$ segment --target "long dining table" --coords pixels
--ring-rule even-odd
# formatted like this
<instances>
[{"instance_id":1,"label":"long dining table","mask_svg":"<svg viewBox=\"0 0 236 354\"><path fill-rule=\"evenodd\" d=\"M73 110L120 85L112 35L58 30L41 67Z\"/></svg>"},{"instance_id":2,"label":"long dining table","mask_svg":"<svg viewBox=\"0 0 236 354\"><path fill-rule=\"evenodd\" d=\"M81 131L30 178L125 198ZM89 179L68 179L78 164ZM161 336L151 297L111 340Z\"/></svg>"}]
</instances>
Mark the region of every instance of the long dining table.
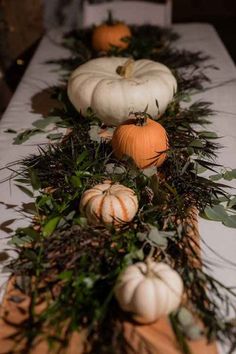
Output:
<instances>
[{"instance_id":1,"label":"long dining table","mask_svg":"<svg viewBox=\"0 0 236 354\"><path fill-rule=\"evenodd\" d=\"M0 254L8 254L0 263L0 299L4 297L5 286L9 277L10 273L6 266L9 258L17 256L9 241L16 228L27 226L29 222L29 216L26 211L33 199L19 188L11 177L17 175L20 160L28 155L38 151L38 144L44 144L48 141L46 137L48 132L33 135L30 139L20 145L14 144L15 132L19 133L33 128L33 123L42 117L53 102L47 102L48 98L47 93L51 86L60 83L60 73L58 65L46 63L50 60L65 58L71 55L68 50L60 44L64 29L54 29L44 35L37 49L0 122L0 215ZM202 100L212 102L215 113L211 118L212 122L211 130L216 132L220 137L219 141L222 146L219 152L217 161L227 167L236 168L236 68L224 45L213 27L208 23L173 24L173 29L181 36L175 43L175 47L194 51L200 51L209 56L205 72L211 80L201 92L192 93L191 102ZM220 281L229 286L236 286L236 264L235 260L236 248L236 229L227 227L220 223L199 218L199 228L201 240L202 257L209 266L210 272ZM229 183L232 187L236 187L235 179ZM59 128L51 127L53 133L57 132ZM219 346L219 352L225 353L225 349ZM218 67L215 70L212 66Z\"/></svg>"}]
</instances>

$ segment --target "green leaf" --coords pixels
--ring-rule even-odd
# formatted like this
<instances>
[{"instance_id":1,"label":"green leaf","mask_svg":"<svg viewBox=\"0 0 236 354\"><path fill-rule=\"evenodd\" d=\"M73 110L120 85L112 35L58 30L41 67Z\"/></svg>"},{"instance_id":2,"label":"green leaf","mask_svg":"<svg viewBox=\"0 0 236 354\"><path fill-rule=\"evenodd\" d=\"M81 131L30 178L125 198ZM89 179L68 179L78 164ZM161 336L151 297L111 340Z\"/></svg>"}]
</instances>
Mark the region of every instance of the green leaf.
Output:
<instances>
[{"instance_id":1,"label":"green leaf","mask_svg":"<svg viewBox=\"0 0 236 354\"><path fill-rule=\"evenodd\" d=\"M56 216L58 217L55 217L51 219L44 225L42 230L43 232L43 236L47 237L51 235L54 232L61 217L60 216Z\"/></svg>"},{"instance_id":2,"label":"green leaf","mask_svg":"<svg viewBox=\"0 0 236 354\"><path fill-rule=\"evenodd\" d=\"M208 219L216 221L222 221L226 218L228 217L228 216L223 206L221 205L216 205L212 207L206 207L204 211L205 214Z\"/></svg>"},{"instance_id":3,"label":"green leaf","mask_svg":"<svg viewBox=\"0 0 236 354\"><path fill-rule=\"evenodd\" d=\"M43 119L36 120L36 121L32 123L32 125L39 129L43 130L44 129L49 125L55 123L61 122L63 120L60 117L56 116L50 116L52 117L48 117Z\"/></svg>"},{"instance_id":4,"label":"green leaf","mask_svg":"<svg viewBox=\"0 0 236 354\"><path fill-rule=\"evenodd\" d=\"M35 252L33 250L29 249L25 249L23 253L24 257L25 257L29 260L33 261L33 262L37 260L37 256Z\"/></svg>"},{"instance_id":5,"label":"green leaf","mask_svg":"<svg viewBox=\"0 0 236 354\"><path fill-rule=\"evenodd\" d=\"M49 134L47 135L47 139L53 140L57 140L62 138L63 137L63 133L52 133L54 134Z\"/></svg>"},{"instance_id":6,"label":"green leaf","mask_svg":"<svg viewBox=\"0 0 236 354\"><path fill-rule=\"evenodd\" d=\"M16 234L14 235L12 239L9 243L17 246L23 246L26 244L30 243L39 237L39 235L34 229L30 227L25 227L27 228L19 228L16 230Z\"/></svg>"},{"instance_id":7,"label":"green leaf","mask_svg":"<svg viewBox=\"0 0 236 354\"><path fill-rule=\"evenodd\" d=\"M188 327L190 328L185 328L184 332L189 339L192 340L198 340L203 334L202 330L201 329L201 328L196 325L192 326Z\"/></svg>"},{"instance_id":8,"label":"green leaf","mask_svg":"<svg viewBox=\"0 0 236 354\"><path fill-rule=\"evenodd\" d=\"M204 143L200 140L193 140L189 145L189 147L198 148L204 148L205 144L202 144Z\"/></svg>"},{"instance_id":9,"label":"green leaf","mask_svg":"<svg viewBox=\"0 0 236 354\"><path fill-rule=\"evenodd\" d=\"M231 199L230 200L227 205L228 208L232 208L232 207L236 206L236 196L235 196Z\"/></svg>"},{"instance_id":10,"label":"green leaf","mask_svg":"<svg viewBox=\"0 0 236 354\"><path fill-rule=\"evenodd\" d=\"M217 181L221 179L222 178L222 174L216 174L214 175L210 175L209 178L210 179L213 181Z\"/></svg>"},{"instance_id":11,"label":"green leaf","mask_svg":"<svg viewBox=\"0 0 236 354\"><path fill-rule=\"evenodd\" d=\"M79 188L83 185L82 184L80 177L76 176L72 176L71 178L71 182L74 187Z\"/></svg>"},{"instance_id":12,"label":"green leaf","mask_svg":"<svg viewBox=\"0 0 236 354\"><path fill-rule=\"evenodd\" d=\"M36 231L31 227L24 227L26 228L21 228L17 229L17 233L23 234L29 236L31 239L32 240L36 239L38 236L39 235L37 231Z\"/></svg>"},{"instance_id":13,"label":"green leaf","mask_svg":"<svg viewBox=\"0 0 236 354\"><path fill-rule=\"evenodd\" d=\"M14 145L18 145L23 143L28 140L28 139L34 135L39 134L37 133L42 133L43 131L39 129L26 129L24 132L20 133L14 138L13 143Z\"/></svg>"},{"instance_id":14,"label":"green leaf","mask_svg":"<svg viewBox=\"0 0 236 354\"><path fill-rule=\"evenodd\" d=\"M225 180L229 180L230 181L236 178L236 169L232 169L234 170L229 170L224 173L223 177Z\"/></svg>"},{"instance_id":15,"label":"green leaf","mask_svg":"<svg viewBox=\"0 0 236 354\"><path fill-rule=\"evenodd\" d=\"M165 232L161 232L154 226L150 225L150 230L148 234L148 239L156 245L160 247L166 248L168 244L167 236Z\"/></svg>"},{"instance_id":16,"label":"green leaf","mask_svg":"<svg viewBox=\"0 0 236 354\"><path fill-rule=\"evenodd\" d=\"M209 139L214 139L218 138L218 137L217 133L210 131L202 131L198 132L199 137L201 137Z\"/></svg>"},{"instance_id":17,"label":"green leaf","mask_svg":"<svg viewBox=\"0 0 236 354\"><path fill-rule=\"evenodd\" d=\"M26 244L31 243L32 239L28 236L20 237L16 235L14 235L10 241L7 243L10 245L14 245L18 247L24 246Z\"/></svg>"},{"instance_id":18,"label":"green leaf","mask_svg":"<svg viewBox=\"0 0 236 354\"><path fill-rule=\"evenodd\" d=\"M137 232L136 236L140 242L144 242L147 237L147 232L146 231L144 232Z\"/></svg>"},{"instance_id":19,"label":"green leaf","mask_svg":"<svg viewBox=\"0 0 236 354\"><path fill-rule=\"evenodd\" d=\"M227 171L223 174L223 178L226 180L230 181L234 179L233 174L232 176L231 171Z\"/></svg>"},{"instance_id":20,"label":"green leaf","mask_svg":"<svg viewBox=\"0 0 236 354\"><path fill-rule=\"evenodd\" d=\"M17 178L15 179L14 180L14 181L19 183L30 184L30 180L25 178Z\"/></svg>"},{"instance_id":21,"label":"green leaf","mask_svg":"<svg viewBox=\"0 0 236 354\"><path fill-rule=\"evenodd\" d=\"M184 327L190 326L194 323L194 319L193 316L189 310L184 307L181 307L179 311L177 316L178 318L179 323Z\"/></svg>"},{"instance_id":22,"label":"green leaf","mask_svg":"<svg viewBox=\"0 0 236 354\"><path fill-rule=\"evenodd\" d=\"M102 140L100 136L99 137L99 133L101 129L98 125L91 125L90 127L89 134L90 140L97 142L100 142Z\"/></svg>"},{"instance_id":23,"label":"green leaf","mask_svg":"<svg viewBox=\"0 0 236 354\"><path fill-rule=\"evenodd\" d=\"M33 169L29 169L29 173L31 184L34 190L36 190L40 189L41 185L40 180L35 170Z\"/></svg>"},{"instance_id":24,"label":"green leaf","mask_svg":"<svg viewBox=\"0 0 236 354\"><path fill-rule=\"evenodd\" d=\"M105 165L105 169L107 173L112 174L116 174L118 175L126 173L126 170L124 166L117 166L117 165L113 163L109 163Z\"/></svg>"},{"instance_id":25,"label":"green leaf","mask_svg":"<svg viewBox=\"0 0 236 354\"><path fill-rule=\"evenodd\" d=\"M148 168L147 168L143 170L143 174L148 177L150 177L157 173L157 168L153 166Z\"/></svg>"},{"instance_id":26,"label":"green leaf","mask_svg":"<svg viewBox=\"0 0 236 354\"><path fill-rule=\"evenodd\" d=\"M236 178L236 169L232 169L231 172L232 177L233 175L233 178Z\"/></svg>"},{"instance_id":27,"label":"green leaf","mask_svg":"<svg viewBox=\"0 0 236 354\"><path fill-rule=\"evenodd\" d=\"M64 280L70 281L72 278L73 274L74 273L70 270L62 272L58 275L58 277L59 279Z\"/></svg>"},{"instance_id":28,"label":"green leaf","mask_svg":"<svg viewBox=\"0 0 236 354\"><path fill-rule=\"evenodd\" d=\"M85 150L77 157L76 162L76 164L77 166L81 164L88 156L88 152Z\"/></svg>"},{"instance_id":29,"label":"green leaf","mask_svg":"<svg viewBox=\"0 0 236 354\"><path fill-rule=\"evenodd\" d=\"M201 174L205 172L206 170L207 172L207 168L200 165L201 164L196 163L195 170L196 168L196 173L199 174Z\"/></svg>"},{"instance_id":30,"label":"green leaf","mask_svg":"<svg viewBox=\"0 0 236 354\"><path fill-rule=\"evenodd\" d=\"M236 215L231 215L229 216L223 220L223 224L228 227L232 228L236 228Z\"/></svg>"},{"instance_id":31,"label":"green leaf","mask_svg":"<svg viewBox=\"0 0 236 354\"><path fill-rule=\"evenodd\" d=\"M24 186L16 184L17 187L24 193L30 197L33 198L34 196L33 192L29 189Z\"/></svg>"},{"instance_id":32,"label":"green leaf","mask_svg":"<svg viewBox=\"0 0 236 354\"><path fill-rule=\"evenodd\" d=\"M86 227L88 223L87 220L87 218L85 217L81 217L83 216L80 217L75 219L75 222L79 225L83 227Z\"/></svg>"}]
</instances>

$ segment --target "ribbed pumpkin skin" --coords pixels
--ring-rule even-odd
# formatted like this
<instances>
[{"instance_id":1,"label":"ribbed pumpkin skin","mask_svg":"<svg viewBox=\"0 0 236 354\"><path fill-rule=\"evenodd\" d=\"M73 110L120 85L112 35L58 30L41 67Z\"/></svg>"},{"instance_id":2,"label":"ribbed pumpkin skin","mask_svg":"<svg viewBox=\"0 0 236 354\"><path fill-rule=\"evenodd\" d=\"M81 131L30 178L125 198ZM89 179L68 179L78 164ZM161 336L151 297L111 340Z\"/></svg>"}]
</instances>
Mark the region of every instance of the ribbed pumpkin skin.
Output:
<instances>
[{"instance_id":1,"label":"ribbed pumpkin skin","mask_svg":"<svg viewBox=\"0 0 236 354\"><path fill-rule=\"evenodd\" d=\"M127 58L123 57L99 57L91 60L81 65L71 73L68 83L68 96L75 108L86 117L88 107L91 107L101 121L109 126L117 126L127 120L131 112L136 112L143 111L147 106L147 113L154 118L164 113L168 105L172 100L177 88L177 84L176 80L169 69L164 65L160 63L145 59L135 60L131 74L126 78L117 73L117 69L127 63Z\"/></svg>"},{"instance_id":2,"label":"ribbed pumpkin skin","mask_svg":"<svg viewBox=\"0 0 236 354\"><path fill-rule=\"evenodd\" d=\"M135 120L128 120L116 128L112 138L112 146L115 156L119 159L126 155L132 158L137 166L142 169L152 166L160 167L164 161L166 157L166 153L165 152L168 148L168 140L166 132L163 126L148 117L147 119L146 125L141 126L135 125Z\"/></svg>"},{"instance_id":3,"label":"ribbed pumpkin skin","mask_svg":"<svg viewBox=\"0 0 236 354\"><path fill-rule=\"evenodd\" d=\"M108 181L107 183L99 184L88 190L83 193L80 203L80 211L83 215L87 217L89 223L93 224L118 225L124 222L128 222L132 220L136 213L138 209L138 200L133 190L120 184L112 184Z\"/></svg>"},{"instance_id":4,"label":"ribbed pumpkin skin","mask_svg":"<svg viewBox=\"0 0 236 354\"><path fill-rule=\"evenodd\" d=\"M162 316L170 314L173 311L177 309L181 302L183 290L183 283L181 278L177 272L168 265L164 263L159 263L151 261L149 265L143 262L139 262L126 268L121 274L115 287L115 295L121 308L125 311L131 312L135 320L140 323L152 323Z\"/></svg>"},{"instance_id":5,"label":"ribbed pumpkin skin","mask_svg":"<svg viewBox=\"0 0 236 354\"><path fill-rule=\"evenodd\" d=\"M131 37L131 32L128 26L122 23L118 23L113 25L103 24L101 25L96 27L93 32L92 39L92 44L93 48L97 51L107 51L111 49L111 45L113 45L119 47L120 49L124 49L128 47L129 43L127 42L122 41L121 39L127 37Z\"/></svg>"}]
</instances>

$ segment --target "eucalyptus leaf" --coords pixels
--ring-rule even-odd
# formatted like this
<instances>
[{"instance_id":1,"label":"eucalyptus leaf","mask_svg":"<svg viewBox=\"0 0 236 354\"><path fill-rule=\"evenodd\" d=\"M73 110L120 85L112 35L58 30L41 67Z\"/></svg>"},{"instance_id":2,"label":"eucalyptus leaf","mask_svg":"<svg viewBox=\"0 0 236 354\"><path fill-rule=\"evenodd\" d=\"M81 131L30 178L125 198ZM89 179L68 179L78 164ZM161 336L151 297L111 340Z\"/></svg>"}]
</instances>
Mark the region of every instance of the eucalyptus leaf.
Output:
<instances>
[{"instance_id":1,"label":"eucalyptus leaf","mask_svg":"<svg viewBox=\"0 0 236 354\"><path fill-rule=\"evenodd\" d=\"M230 198L230 202L229 200L227 206L229 208L235 207L233 206L236 206L236 196L234 196L231 200Z\"/></svg>"},{"instance_id":2,"label":"eucalyptus leaf","mask_svg":"<svg viewBox=\"0 0 236 354\"><path fill-rule=\"evenodd\" d=\"M166 235L163 231L162 234L156 227L152 226L150 226L150 230L148 234L148 239L152 242L157 246L161 247L166 248L168 244L168 239L167 241Z\"/></svg>"},{"instance_id":3,"label":"eucalyptus leaf","mask_svg":"<svg viewBox=\"0 0 236 354\"><path fill-rule=\"evenodd\" d=\"M57 140L62 138L63 137L63 133L51 133L53 134L48 134L47 137L47 139L52 140Z\"/></svg>"},{"instance_id":4,"label":"eucalyptus leaf","mask_svg":"<svg viewBox=\"0 0 236 354\"><path fill-rule=\"evenodd\" d=\"M89 136L91 140L97 142L101 142L102 138L99 135L100 130L101 132L101 128L97 125L91 125L90 128L89 132Z\"/></svg>"},{"instance_id":5,"label":"eucalyptus leaf","mask_svg":"<svg viewBox=\"0 0 236 354\"><path fill-rule=\"evenodd\" d=\"M195 170L196 168L196 173L199 174L201 174L205 172L206 170L207 172L207 168L200 165L201 164L196 163Z\"/></svg>"},{"instance_id":6,"label":"eucalyptus leaf","mask_svg":"<svg viewBox=\"0 0 236 354\"><path fill-rule=\"evenodd\" d=\"M150 177L154 175L155 173L156 175L157 169L155 166L152 166L143 170L143 174L148 177Z\"/></svg>"},{"instance_id":7,"label":"eucalyptus leaf","mask_svg":"<svg viewBox=\"0 0 236 354\"><path fill-rule=\"evenodd\" d=\"M210 175L209 178L213 181L217 181L221 179L222 178L222 174L213 174L215 175Z\"/></svg>"},{"instance_id":8,"label":"eucalyptus leaf","mask_svg":"<svg viewBox=\"0 0 236 354\"><path fill-rule=\"evenodd\" d=\"M177 316L178 318L179 323L184 327L187 327L193 325L194 321L193 315L192 314L187 308L183 307L181 307L179 311Z\"/></svg>"},{"instance_id":9,"label":"eucalyptus leaf","mask_svg":"<svg viewBox=\"0 0 236 354\"><path fill-rule=\"evenodd\" d=\"M88 223L87 219L88 218L84 217L80 216L82 217L76 218L76 222L77 224L83 226L81 227L86 227Z\"/></svg>"},{"instance_id":10,"label":"eucalyptus leaf","mask_svg":"<svg viewBox=\"0 0 236 354\"><path fill-rule=\"evenodd\" d=\"M232 176L231 171L227 171L223 174L223 178L226 180L230 181L234 179L233 174Z\"/></svg>"},{"instance_id":11,"label":"eucalyptus leaf","mask_svg":"<svg viewBox=\"0 0 236 354\"><path fill-rule=\"evenodd\" d=\"M216 205L212 207L206 207L204 211L205 214L208 219L216 221L221 221L225 220L228 216L223 206L221 205Z\"/></svg>"},{"instance_id":12,"label":"eucalyptus leaf","mask_svg":"<svg viewBox=\"0 0 236 354\"><path fill-rule=\"evenodd\" d=\"M229 180L230 181L234 179L236 179L236 169L232 169L234 170L229 170L224 173L223 177L225 180Z\"/></svg>"},{"instance_id":13,"label":"eucalyptus leaf","mask_svg":"<svg viewBox=\"0 0 236 354\"><path fill-rule=\"evenodd\" d=\"M127 172L126 171L126 170L124 166L117 166L117 165L113 163L109 163L105 165L105 169L108 174L112 174L121 175Z\"/></svg>"},{"instance_id":14,"label":"eucalyptus leaf","mask_svg":"<svg viewBox=\"0 0 236 354\"><path fill-rule=\"evenodd\" d=\"M200 140L193 140L189 145L189 147L198 148L204 148L205 144L202 144L204 143Z\"/></svg>"},{"instance_id":15,"label":"eucalyptus leaf","mask_svg":"<svg viewBox=\"0 0 236 354\"><path fill-rule=\"evenodd\" d=\"M21 247L21 246L25 246L25 245L30 243L32 242L32 238L29 236L25 236L21 237L17 235L14 235L10 241L8 243L9 245L13 245Z\"/></svg>"},{"instance_id":16,"label":"eucalyptus leaf","mask_svg":"<svg viewBox=\"0 0 236 354\"><path fill-rule=\"evenodd\" d=\"M190 328L185 328L184 333L185 331L186 336L191 340L197 340L201 338L203 334L203 332L199 326L195 325L193 326L188 327Z\"/></svg>"},{"instance_id":17,"label":"eucalyptus leaf","mask_svg":"<svg viewBox=\"0 0 236 354\"><path fill-rule=\"evenodd\" d=\"M134 254L136 259L140 261L143 261L145 257L143 250L144 249L141 249L137 250Z\"/></svg>"},{"instance_id":18,"label":"eucalyptus leaf","mask_svg":"<svg viewBox=\"0 0 236 354\"><path fill-rule=\"evenodd\" d=\"M232 228L236 228L236 215L231 215L229 216L223 220L223 224L228 227Z\"/></svg>"},{"instance_id":19,"label":"eucalyptus leaf","mask_svg":"<svg viewBox=\"0 0 236 354\"><path fill-rule=\"evenodd\" d=\"M141 242L145 241L145 240L147 236L147 232L146 231L144 232L137 232L136 237L137 235L138 240Z\"/></svg>"},{"instance_id":20,"label":"eucalyptus leaf","mask_svg":"<svg viewBox=\"0 0 236 354\"><path fill-rule=\"evenodd\" d=\"M236 168L231 170L231 175L234 177L232 178L236 178Z\"/></svg>"}]
</instances>

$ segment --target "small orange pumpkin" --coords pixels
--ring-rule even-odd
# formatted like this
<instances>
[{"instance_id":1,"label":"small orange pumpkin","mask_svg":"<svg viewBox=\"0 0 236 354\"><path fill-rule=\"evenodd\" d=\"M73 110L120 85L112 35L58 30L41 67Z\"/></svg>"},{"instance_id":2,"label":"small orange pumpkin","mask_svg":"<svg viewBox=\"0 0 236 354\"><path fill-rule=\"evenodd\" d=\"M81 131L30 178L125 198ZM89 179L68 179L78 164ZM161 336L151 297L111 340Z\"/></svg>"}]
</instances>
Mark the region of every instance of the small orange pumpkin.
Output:
<instances>
[{"instance_id":1,"label":"small orange pumpkin","mask_svg":"<svg viewBox=\"0 0 236 354\"><path fill-rule=\"evenodd\" d=\"M152 166L160 167L166 158L166 151L168 148L168 140L166 131L162 125L148 117L147 113L135 113L135 119L129 119L116 128L112 138L112 146L115 156L119 159L126 155L132 158L137 166L142 169Z\"/></svg>"},{"instance_id":2,"label":"small orange pumpkin","mask_svg":"<svg viewBox=\"0 0 236 354\"><path fill-rule=\"evenodd\" d=\"M97 26L94 30L92 34L92 44L93 48L97 51L103 51L108 52L111 48L111 46L115 46L121 49L125 49L128 47L129 43L122 40L123 38L127 38L131 37L131 32L129 27L125 23L113 21L112 17L110 12L107 22Z\"/></svg>"}]
</instances>

